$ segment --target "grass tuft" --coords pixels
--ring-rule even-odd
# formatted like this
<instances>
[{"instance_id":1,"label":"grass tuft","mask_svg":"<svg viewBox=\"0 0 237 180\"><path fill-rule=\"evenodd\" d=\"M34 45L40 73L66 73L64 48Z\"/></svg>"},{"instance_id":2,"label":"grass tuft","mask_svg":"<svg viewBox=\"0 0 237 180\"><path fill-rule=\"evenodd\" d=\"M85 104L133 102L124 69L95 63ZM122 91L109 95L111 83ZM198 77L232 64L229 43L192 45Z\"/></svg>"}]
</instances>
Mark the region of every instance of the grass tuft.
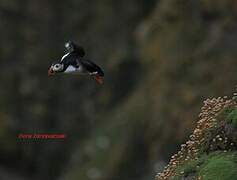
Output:
<instances>
[{"instance_id":1,"label":"grass tuft","mask_svg":"<svg viewBox=\"0 0 237 180\"><path fill-rule=\"evenodd\" d=\"M232 180L237 179L237 165L236 160L237 154L232 152L233 153L229 153L217 152L219 153L215 153L215 155L208 158L207 159L203 165L201 167L199 173L198 173L202 180Z\"/></svg>"},{"instance_id":2,"label":"grass tuft","mask_svg":"<svg viewBox=\"0 0 237 180\"><path fill-rule=\"evenodd\" d=\"M185 178L197 179L199 176L203 180L232 180L237 179L237 153L233 152L226 152L226 153L219 151L208 154L209 155L205 154L196 160L190 160L189 162L185 163L177 168L176 173L172 180L181 180Z\"/></svg>"}]
</instances>

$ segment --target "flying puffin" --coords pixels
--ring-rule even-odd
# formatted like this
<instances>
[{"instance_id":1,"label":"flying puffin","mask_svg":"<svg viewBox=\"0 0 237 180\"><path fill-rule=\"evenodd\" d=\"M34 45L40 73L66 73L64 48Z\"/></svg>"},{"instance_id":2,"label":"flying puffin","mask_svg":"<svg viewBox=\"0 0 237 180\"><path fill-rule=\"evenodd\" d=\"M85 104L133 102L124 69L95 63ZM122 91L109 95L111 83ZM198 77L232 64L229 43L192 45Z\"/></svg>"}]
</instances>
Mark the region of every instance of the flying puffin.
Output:
<instances>
[{"instance_id":1,"label":"flying puffin","mask_svg":"<svg viewBox=\"0 0 237 180\"><path fill-rule=\"evenodd\" d=\"M99 84L103 84L103 81L104 73L100 67L94 63L88 60L84 60L85 53L84 49L73 42L69 41L65 43L65 47L67 52L61 59L59 63L53 63L49 69L48 70L48 76L50 76L54 75L58 73L75 73L89 75L93 77Z\"/></svg>"}]
</instances>

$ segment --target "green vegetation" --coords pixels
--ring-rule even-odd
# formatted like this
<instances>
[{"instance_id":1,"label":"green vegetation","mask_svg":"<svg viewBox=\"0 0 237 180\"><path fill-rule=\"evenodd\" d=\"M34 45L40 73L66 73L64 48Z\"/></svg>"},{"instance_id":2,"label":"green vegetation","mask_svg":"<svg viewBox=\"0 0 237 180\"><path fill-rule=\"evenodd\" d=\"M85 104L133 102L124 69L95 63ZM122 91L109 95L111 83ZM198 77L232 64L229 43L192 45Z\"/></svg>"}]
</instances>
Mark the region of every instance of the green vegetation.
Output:
<instances>
[{"instance_id":1,"label":"green vegetation","mask_svg":"<svg viewBox=\"0 0 237 180\"><path fill-rule=\"evenodd\" d=\"M186 163L181 166L178 167L176 171L176 176L172 179L174 180L178 180L184 177L190 176L194 176L194 174L196 174L198 172L200 164L202 164L202 162L199 158L198 160L192 160Z\"/></svg>"},{"instance_id":2,"label":"green vegetation","mask_svg":"<svg viewBox=\"0 0 237 180\"><path fill-rule=\"evenodd\" d=\"M234 127L237 127L237 107L235 107L229 110L230 111L226 118L227 121L227 122L232 124L236 126Z\"/></svg>"},{"instance_id":3,"label":"green vegetation","mask_svg":"<svg viewBox=\"0 0 237 180\"><path fill-rule=\"evenodd\" d=\"M191 177L196 178L201 177L202 180L232 180L237 179L237 160L236 162L237 157L237 153L235 152L224 152L218 151L209 154L205 154L201 156L198 160L193 160L186 163L177 168L176 174L178 174L172 179L176 180L180 180L185 177Z\"/></svg>"},{"instance_id":4,"label":"green vegetation","mask_svg":"<svg viewBox=\"0 0 237 180\"><path fill-rule=\"evenodd\" d=\"M221 152L215 152L207 157L202 166L201 166L199 171L198 174L203 180L232 180L237 179L237 161L236 163L237 154L234 152L227 153Z\"/></svg>"}]
</instances>

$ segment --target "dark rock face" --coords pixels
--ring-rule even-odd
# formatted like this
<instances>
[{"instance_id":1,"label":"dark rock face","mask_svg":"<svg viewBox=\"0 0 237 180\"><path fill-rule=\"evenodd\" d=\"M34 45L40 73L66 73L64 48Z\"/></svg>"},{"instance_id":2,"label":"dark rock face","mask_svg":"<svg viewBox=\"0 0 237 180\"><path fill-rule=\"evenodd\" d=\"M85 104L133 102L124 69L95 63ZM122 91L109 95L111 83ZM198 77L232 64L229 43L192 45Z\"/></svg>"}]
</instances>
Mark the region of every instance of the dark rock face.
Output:
<instances>
[{"instance_id":1,"label":"dark rock face","mask_svg":"<svg viewBox=\"0 0 237 180\"><path fill-rule=\"evenodd\" d=\"M232 141L235 145L237 145L237 129L236 125L232 124L226 124L224 128L227 136L231 142ZM237 147L236 146L233 148L237 149Z\"/></svg>"}]
</instances>

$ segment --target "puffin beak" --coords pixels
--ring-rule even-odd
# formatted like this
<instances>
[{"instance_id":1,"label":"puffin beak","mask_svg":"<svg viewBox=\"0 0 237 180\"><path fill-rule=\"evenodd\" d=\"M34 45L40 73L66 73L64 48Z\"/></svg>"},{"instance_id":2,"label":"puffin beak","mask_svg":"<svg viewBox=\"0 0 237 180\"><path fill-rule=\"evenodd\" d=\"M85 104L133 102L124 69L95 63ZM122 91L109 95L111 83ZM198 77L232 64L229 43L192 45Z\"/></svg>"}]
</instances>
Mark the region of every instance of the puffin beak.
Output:
<instances>
[{"instance_id":1,"label":"puffin beak","mask_svg":"<svg viewBox=\"0 0 237 180\"><path fill-rule=\"evenodd\" d=\"M48 76L51 76L55 74L55 73L51 67L48 69Z\"/></svg>"}]
</instances>

